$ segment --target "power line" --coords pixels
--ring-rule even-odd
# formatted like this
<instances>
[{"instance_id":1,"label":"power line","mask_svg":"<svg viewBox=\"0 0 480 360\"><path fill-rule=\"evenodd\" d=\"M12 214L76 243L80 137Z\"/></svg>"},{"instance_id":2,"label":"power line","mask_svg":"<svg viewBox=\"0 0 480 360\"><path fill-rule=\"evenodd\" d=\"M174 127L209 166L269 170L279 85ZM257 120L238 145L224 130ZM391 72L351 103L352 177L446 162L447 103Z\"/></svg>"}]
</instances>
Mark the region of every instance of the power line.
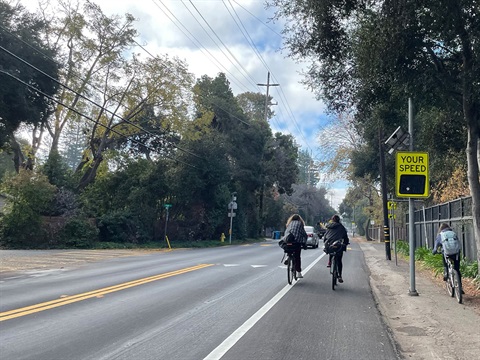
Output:
<instances>
[{"instance_id":1,"label":"power line","mask_svg":"<svg viewBox=\"0 0 480 360\"><path fill-rule=\"evenodd\" d=\"M282 35L280 34L275 30L266 24L260 19L252 13L247 9L240 4L235 0L231 0L234 2L240 7L248 13L253 17L256 19L266 27L281 38L282 38Z\"/></svg>"},{"instance_id":2,"label":"power line","mask_svg":"<svg viewBox=\"0 0 480 360\"><path fill-rule=\"evenodd\" d=\"M52 96L47 94L39 89L30 84L27 83L15 76L6 71L0 69L0 73L2 73L14 79L24 85L32 89L36 92L48 98L58 104L65 107L72 111L78 115L83 117L88 120L93 122L98 125L126 139L139 144L152 151L157 153L159 152L155 149L135 139L130 139L125 135L106 125L105 125L98 121L82 113L70 106L56 99ZM160 154L163 156L170 159L184 164L191 167L196 168L196 167L192 165L177 159L174 159L165 154Z\"/></svg>"},{"instance_id":3,"label":"power line","mask_svg":"<svg viewBox=\"0 0 480 360\"><path fill-rule=\"evenodd\" d=\"M18 56L6 49L2 46L0 46L0 49L21 62L47 77L61 86L72 92L87 101L98 107L104 111L123 121L136 128L150 135L155 137L160 136L152 133L138 125L128 120L123 118L109 110L92 100L79 93L68 86L62 83L51 76ZM179 147L175 144L171 142L166 139L161 139L171 144L179 150L187 153L198 158L202 158L201 157L193 153L183 149Z\"/></svg>"},{"instance_id":4,"label":"power line","mask_svg":"<svg viewBox=\"0 0 480 360\"><path fill-rule=\"evenodd\" d=\"M248 91L248 87L246 86L232 73L219 61L217 59L208 49L201 44L201 43L183 24L171 11L167 6L161 2L165 8L171 15L167 14L165 10L161 8L155 0L152 0L155 6L157 6L174 25L194 44L201 52L205 54L204 49L208 54L216 63L218 67L223 69L227 73L231 75L233 79L234 79L238 82L237 85L239 85ZM179 23L185 30L180 29ZM176 21L176 22L171 18L173 17ZM136 44L143 48L138 43ZM189 35L184 32L186 31ZM152 56L154 55L148 54Z\"/></svg>"},{"instance_id":5,"label":"power line","mask_svg":"<svg viewBox=\"0 0 480 360\"><path fill-rule=\"evenodd\" d=\"M225 48L230 55L240 67L250 78L251 81L252 79L251 85L252 83L255 87L255 82L256 81L251 78L246 70L240 62L235 56L229 49L228 47L222 40L208 22L198 9L193 3L192 0L189 0L190 3L208 27L220 42ZM221 48L202 26L202 28L217 46L224 55L228 58ZM230 61L234 66L238 68L234 63ZM185 7L185 4L182 0L182 5L183 3ZM247 79L248 80L245 76L246 75L241 74ZM194 15L195 20L197 20L195 17Z\"/></svg>"}]
</instances>

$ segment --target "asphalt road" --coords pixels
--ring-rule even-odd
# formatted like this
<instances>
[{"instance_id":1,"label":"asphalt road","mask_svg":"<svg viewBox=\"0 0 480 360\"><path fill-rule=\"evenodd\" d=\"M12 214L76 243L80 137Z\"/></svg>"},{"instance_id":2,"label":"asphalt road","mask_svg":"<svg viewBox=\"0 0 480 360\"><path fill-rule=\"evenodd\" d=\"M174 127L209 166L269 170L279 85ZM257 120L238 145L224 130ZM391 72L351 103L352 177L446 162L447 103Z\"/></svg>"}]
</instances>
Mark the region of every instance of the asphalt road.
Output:
<instances>
[{"instance_id":1,"label":"asphalt road","mask_svg":"<svg viewBox=\"0 0 480 360\"><path fill-rule=\"evenodd\" d=\"M186 250L117 258L85 264L76 268L65 267L37 272L19 273L2 278L0 284L0 353L3 360L33 359L40 360L180 359L185 360L208 359L257 360L266 359L398 359L394 345L376 307L368 282L368 272L361 249L354 243L345 256L344 283L332 292L326 261L321 250L308 250L302 253L304 277L292 286L287 285L285 266L280 263L282 253L275 241L244 246L233 246L210 249Z\"/></svg>"}]
</instances>

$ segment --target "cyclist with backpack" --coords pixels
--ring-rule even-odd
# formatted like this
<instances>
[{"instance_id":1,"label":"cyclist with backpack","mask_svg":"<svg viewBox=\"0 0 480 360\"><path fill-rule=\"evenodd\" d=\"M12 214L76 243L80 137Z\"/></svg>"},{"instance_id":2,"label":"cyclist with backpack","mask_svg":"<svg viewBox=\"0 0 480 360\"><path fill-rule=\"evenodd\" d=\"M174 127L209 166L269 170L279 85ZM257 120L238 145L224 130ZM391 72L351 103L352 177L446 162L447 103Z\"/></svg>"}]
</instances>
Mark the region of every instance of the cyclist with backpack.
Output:
<instances>
[{"instance_id":1,"label":"cyclist with backpack","mask_svg":"<svg viewBox=\"0 0 480 360\"><path fill-rule=\"evenodd\" d=\"M449 225L445 223L441 223L438 232L437 236L435 240L434 247L432 254L435 254L443 252L449 258L454 259L454 269L458 272L461 284L460 261L460 244L457 236L455 232L451 229ZM448 266L445 257L442 256L444 268L443 276L443 280L446 281L448 276ZM439 247L442 250L438 251Z\"/></svg>"},{"instance_id":2,"label":"cyclist with backpack","mask_svg":"<svg viewBox=\"0 0 480 360\"><path fill-rule=\"evenodd\" d=\"M329 246L333 244L336 240L340 240L343 244L343 251L339 251L336 255L336 258L338 262L338 282L343 283L342 273L343 267L342 259L343 257L343 252L346 251L347 245L349 244L349 240L346 228L340 222L340 218L338 215L334 215L329 222L326 227L326 231L324 237L324 241L325 247L324 251L327 251ZM329 259L327 267L331 267L332 254L329 254Z\"/></svg>"},{"instance_id":3,"label":"cyclist with backpack","mask_svg":"<svg viewBox=\"0 0 480 360\"><path fill-rule=\"evenodd\" d=\"M307 234L304 228L305 223L301 216L297 214L293 214L293 215L289 217L286 223L286 229L284 238L284 242L292 242L295 248L293 252L293 255L295 259L295 263L297 275L298 278L303 278L301 264L301 250L302 248L306 249Z\"/></svg>"}]
</instances>

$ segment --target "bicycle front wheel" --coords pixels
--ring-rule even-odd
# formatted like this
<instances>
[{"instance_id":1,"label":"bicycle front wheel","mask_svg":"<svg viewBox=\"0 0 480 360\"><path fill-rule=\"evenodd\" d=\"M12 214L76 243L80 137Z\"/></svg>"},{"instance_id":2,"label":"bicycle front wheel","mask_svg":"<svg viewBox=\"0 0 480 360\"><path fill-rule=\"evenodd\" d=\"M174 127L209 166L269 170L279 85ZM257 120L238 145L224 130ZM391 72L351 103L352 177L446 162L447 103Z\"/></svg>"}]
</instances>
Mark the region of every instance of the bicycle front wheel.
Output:
<instances>
[{"instance_id":1,"label":"bicycle front wheel","mask_svg":"<svg viewBox=\"0 0 480 360\"><path fill-rule=\"evenodd\" d=\"M333 256L331 262L332 283L332 290L335 290L335 286L337 285L337 275L338 277L337 264L336 258L337 257Z\"/></svg>"},{"instance_id":2,"label":"bicycle front wheel","mask_svg":"<svg viewBox=\"0 0 480 360\"><path fill-rule=\"evenodd\" d=\"M293 265L294 265L291 257L289 255L288 259L287 268L287 276L288 284L290 284L291 286L293 279L293 274L292 270L294 271Z\"/></svg>"},{"instance_id":3,"label":"bicycle front wheel","mask_svg":"<svg viewBox=\"0 0 480 360\"><path fill-rule=\"evenodd\" d=\"M453 270L453 274L454 290L455 296L459 304L460 303L461 304L463 299L462 298L462 287L459 274L457 270Z\"/></svg>"},{"instance_id":4,"label":"bicycle front wheel","mask_svg":"<svg viewBox=\"0 0 480 360\"><path fill-rule=\"evenodd\" d=\"M446 281L446 288L448 293L452 298L454 295L454 283L453 274L451 270L449 270L448 277Z\"/></svg>"}]
</instances>

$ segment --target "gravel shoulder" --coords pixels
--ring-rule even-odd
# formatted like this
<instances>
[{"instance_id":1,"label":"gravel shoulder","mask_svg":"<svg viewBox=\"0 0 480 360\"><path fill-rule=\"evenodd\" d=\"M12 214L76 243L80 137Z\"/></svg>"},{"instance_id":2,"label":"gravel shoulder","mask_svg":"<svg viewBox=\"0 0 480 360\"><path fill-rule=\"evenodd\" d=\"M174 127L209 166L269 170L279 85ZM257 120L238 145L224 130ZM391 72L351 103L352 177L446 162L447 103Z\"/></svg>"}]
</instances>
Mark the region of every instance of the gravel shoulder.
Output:
<instances>
[{"instance_id":1,"label":"gravel shoulder","mask_svg":"<svg viewBox=\"0 0 480 360\"><path fill-rule=\"evenodd\" d=\"M144 250L116 249L114 250L0 250L0 276L4 277L11 274L35 271L54 270L79 267L87 263L122 257L147 255L153 252L164 251L167 250Z\"/></svg>"},{"instance_id":2,"label":"gravel shoulder","mask_svg":"<svg viewBox=\"0 0 480 360\"><path fill-rule=\"evenodd\" d=\"M465 294L465 304L458 304L454 298L449 297L443 285L443 281L439 282L430 272L416 267L415 272L415 286L418 296L410 296L410 270L409 263L399 258L397 266L392 256L392 261L386 260L384 244L358 241L365 255L365 260L370 271L370 281L373 293L380 311L391 331L394 338L398 345L403 356L407 359L430 360L445 359L462 360L478 358L480 346L479 326L480 322L480 312L478 306L478 296L470 293Z\"/></svg>"}]
</instances>

